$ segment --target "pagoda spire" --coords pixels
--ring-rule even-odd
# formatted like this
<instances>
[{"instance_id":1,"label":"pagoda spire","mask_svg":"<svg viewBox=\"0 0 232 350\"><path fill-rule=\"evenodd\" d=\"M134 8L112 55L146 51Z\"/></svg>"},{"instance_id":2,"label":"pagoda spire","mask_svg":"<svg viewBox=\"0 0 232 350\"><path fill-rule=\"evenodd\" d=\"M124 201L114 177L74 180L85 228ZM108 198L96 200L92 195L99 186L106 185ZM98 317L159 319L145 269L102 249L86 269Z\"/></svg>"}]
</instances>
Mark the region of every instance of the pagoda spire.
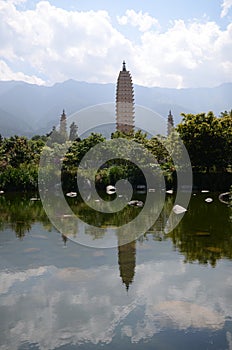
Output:
<instances>
[{"instance_id":1,"label":"pagoda spire","mask_svg":"<svg viewBox=\"0 0 232 350\"><path fill-rule=\"evenodd\" d=\"M124 60L123 62L123 67L122 71L126 71L126 64Z\"/></svg>"}]
</instances>

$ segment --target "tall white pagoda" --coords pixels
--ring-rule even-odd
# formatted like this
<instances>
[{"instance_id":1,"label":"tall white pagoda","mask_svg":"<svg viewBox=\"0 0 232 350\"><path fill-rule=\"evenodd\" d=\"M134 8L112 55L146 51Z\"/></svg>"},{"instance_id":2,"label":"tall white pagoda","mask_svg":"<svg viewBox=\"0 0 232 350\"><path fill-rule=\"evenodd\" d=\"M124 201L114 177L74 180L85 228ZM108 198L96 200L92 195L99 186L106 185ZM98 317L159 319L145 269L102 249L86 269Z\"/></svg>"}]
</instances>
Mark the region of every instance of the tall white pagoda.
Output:
<instances>
[{"instance_id":1,"label":"tall white pagoda","mask_svg":"<svg viewBox=\"0 0 232 350\"><path fill-rule=\"evenodd\" d=\"M133 87L132 78L130 72L126 70L126 65L124 60L122 69L119 74L117 82L116 99L116 123L117 131L120 131L124 133L129 133L134 130L134 91Z\"/></svg>"}]
</instances>

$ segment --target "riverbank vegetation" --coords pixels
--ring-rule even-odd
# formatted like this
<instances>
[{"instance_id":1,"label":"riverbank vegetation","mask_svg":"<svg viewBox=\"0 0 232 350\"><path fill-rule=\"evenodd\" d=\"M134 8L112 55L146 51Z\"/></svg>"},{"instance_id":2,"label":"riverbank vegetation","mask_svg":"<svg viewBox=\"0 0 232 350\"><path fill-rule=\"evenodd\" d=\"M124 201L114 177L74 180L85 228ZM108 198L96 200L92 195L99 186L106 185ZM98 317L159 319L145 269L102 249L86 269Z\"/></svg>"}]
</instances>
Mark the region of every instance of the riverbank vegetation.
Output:
<instances>
[{"instance_id":1,"label":"riverbank vegetation","mask_svg":"<svg viewBox=\"0 0 232 350\"><path fill-rule=\"evenodd\" d=\"M175 132L179 134L189 154L192 166L194 184L195 188L207 188L213 190L229 190L232 180L232 109L230 112L224 111L218 118L212 112L196 114L182 114L182 122L174 128L170 135L166 137L158 135L150 138L139 130L126 135L117 131L111 135L111 139L125 138L141 145L156 158L165 177L167 187L175 187L176 169L171 155L166 149L176 150L175 145L176 141ZM68 150L62 158L62 178L64 189L73 190L76 186L76 172L82 158L93 146L106 140L101 134L94 133L83 139L79 139L76 124L71 125L69 138L59 131L53 130L52 134L43 136L36 135L30 139L22 136L14 136L7 138L0 137L0 190L38 190L38 169L42 150L48 154L52 159L60 162L63 148ZM145 181L140 169L131 162L119 159L115 159L105 163L98 169L95 179L98 187L102 188L109 184L115 184L120 178L126 178L135 186ZM128 153L134 151L128 149Z\"/></svg>"}]
</instances>

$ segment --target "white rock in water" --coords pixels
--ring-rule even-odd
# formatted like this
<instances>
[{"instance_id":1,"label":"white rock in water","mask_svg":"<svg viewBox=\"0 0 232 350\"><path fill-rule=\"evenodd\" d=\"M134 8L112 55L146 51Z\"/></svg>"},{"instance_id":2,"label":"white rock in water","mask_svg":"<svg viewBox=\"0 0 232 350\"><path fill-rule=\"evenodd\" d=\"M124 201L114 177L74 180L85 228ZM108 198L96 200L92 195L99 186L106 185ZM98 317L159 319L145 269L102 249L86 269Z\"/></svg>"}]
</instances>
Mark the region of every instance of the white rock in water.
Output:
<instances>
[{"instance_id":1,"label":"white rock in water","mask_svg":"<svg viewBox=\"0 0 232 350\"><path fill-rule=\"evenodd\" d=\"M112 194L116 193L116 189L115 186L109 185L106 187L106 193L108 194Z\"/></svg>"},{"instance_id":2,"label":"white rock in water","mask_svg":"<svg viewBox=\"0 0 232 350\"><path fill-rule=\"evenodd\" d=\"M175 205L173 208L173 210L175 214L179 214L183 213L187 211L188 210L183 207L179 205Z\"/></svg>"},{"instance_id":3,"label":"white rock in water","mask_svg":"<svg viewBox=\"0 0 232 350\"><path fill-rule=\"evenodd\" d=\"M132 200L128 202L128 205L132 206L141 207L145 204L141 201L139 200Z\"/></svg>"},{"instance_id":4,"label":"white rock in water","mask_svg":"<svg viewBox=\"0 0 232 350\"><path fill-rule=\"evenodd\" d=\"M205 202L210 203L214 200L213 199L209 197L210 198L206 198L205 201Z\"/></svg>"},{"instance_id":5,"label":"white rock in water","mask_svg":"<svg viewBox=\"0 0 232 350\"><path fill-rule=\"evenodd\" d=\"M77 196L77 192L70 192L65 194L67 195L65 196L72 197L76 197Z\"/></svg>"}]
</instances>

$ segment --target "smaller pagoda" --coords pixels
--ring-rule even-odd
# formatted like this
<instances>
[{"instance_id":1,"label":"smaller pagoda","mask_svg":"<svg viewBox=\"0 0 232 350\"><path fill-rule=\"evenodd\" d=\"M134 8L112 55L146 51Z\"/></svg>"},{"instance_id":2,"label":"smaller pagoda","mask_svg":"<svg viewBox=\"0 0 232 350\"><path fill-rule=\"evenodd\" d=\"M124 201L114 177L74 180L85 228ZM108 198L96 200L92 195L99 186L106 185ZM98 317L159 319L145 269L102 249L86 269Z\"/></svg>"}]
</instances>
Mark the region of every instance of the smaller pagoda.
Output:
<instances>
[{"instance_id":1,"label":"smaller pagoda","mask_svg":"<svg viewBox=\"0 0 232 350\"><path fill-rule=\"evenodd\" d=\"M171 133L174 127L174 121L173 116L171 112L171 110L170 110L168 115L167 126L167 135L168 137Z\"/></svg>"}]
</instances>

